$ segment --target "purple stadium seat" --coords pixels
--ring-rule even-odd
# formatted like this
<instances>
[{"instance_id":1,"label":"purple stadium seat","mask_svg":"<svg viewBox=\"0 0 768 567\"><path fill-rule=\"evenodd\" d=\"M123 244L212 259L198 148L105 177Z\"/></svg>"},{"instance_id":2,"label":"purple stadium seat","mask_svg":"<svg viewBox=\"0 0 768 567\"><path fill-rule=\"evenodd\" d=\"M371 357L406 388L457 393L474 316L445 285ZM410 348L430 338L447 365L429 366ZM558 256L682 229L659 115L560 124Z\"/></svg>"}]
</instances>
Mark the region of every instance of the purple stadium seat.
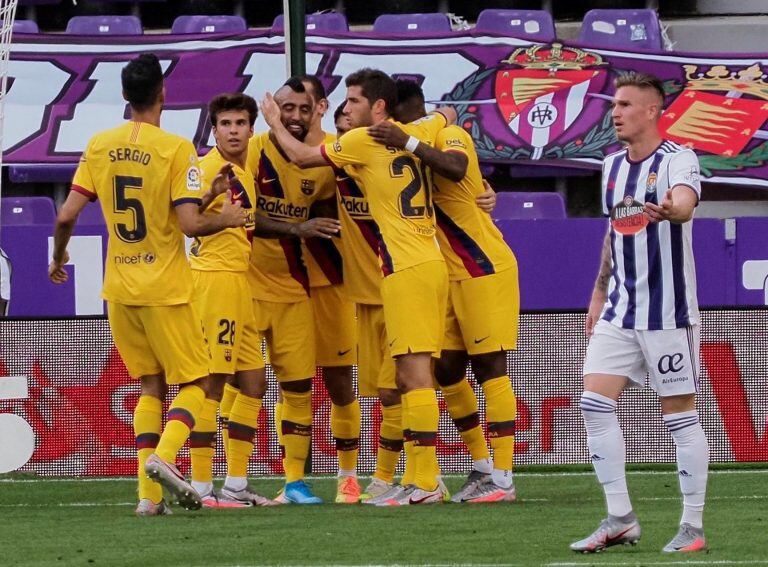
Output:
<instances>
[{"instance_id":1,"label":"purple stadium seat","mask_svg":"<svg viewBox=\"0 0 768 567\"><path fill-rule=\"evenodd\" d=\"M556 38L555 27L551 14L544 10L518 10L486 9L480 13L475 27L476 31L497 33L516 38L540 42L553 42Z\"/></svg>"},{"instance_id":2,"label":"purple stadium seat","mask_svg":"<svg viewBox=\"0 0 768 567\"><path fill-rule=\"evenodd\" d=\"M385 14L378 16L374 22L373 27L374 32L393 34L428 33L432 33L451 32L451 26L450 21L446 15L442 13L418 13L414 14Z\"/></svg>"},{"instance_id":3,"label":"purple stadium seat","mask_svg":"<svg viewBox=\"0 0 768 567\"><path fill-rule=\"evenodd\" d=\"M559 193L551 192L498 192L496 206L492 214L493 220L518 219L532 219L547 218L551 219L566 218L566 213L563 198Z\"/></svg>"},{"instance_id":4,"label":"purple stadium seat","mask_svg":"<svg viewBox=\"0 0 768 567\"><path fill-rule=\"evenodd\" d=\"M8 167L10 181L14 183L36 183L41 182L64 183L68 183L72 180L77 164L22 164L20 165L13 165Z\"/></svg>"},{"instance_id":5,"label":"purple stadium seat","mask_svg":"<svg viewBox=\"0 0 768 567\"><path fill-rule=\"evenodd\" d=\"M19 0L18 4L21 6L44 5L48 5L59 4L62 0Z\"/></svg>"},{"instance_id":6,"label":"purple stadium seat","mask_svg":"<svg viewBox=\"0 0 768 567\"><path fill-rule=\"evenodd\" d=\"M78 218L78 225L104 225L105 221L101 207L98 201L89 202L81 212Z\"/></svg>"},{"instance_id":7,"label":"purple stadium seat","mask_svg":"<svg viewBox=\"0 0 768 567\"><path fill-rule=\"evenodd\" d=\"M72 35L143 35L143 30L140 19L135 16L75 16L69 19L65 33Z\"/></svg>"},{"instance_id":8,"label":"purple stadium seat","mask_svg":"<svg viewBox=\"0 0 768 567\"><path fill-rule=\"evenodd\" d=\"M660 23L656 11L651 9L592 9L585 14L579 36L579 41L593 47L609 47L654 50L663 50L663 44Z\"/></svg>"},{"instance_id":9,"label":"purple stadium seat","mask_svg":"<svg viewBox=\"0 0 768 567\"><path fill-rule=\"evenodd\" d=\"M13 29L12 31L14 35L18 33L35 34L40 33L39 28L36 22L32 20L15 20L13 24Z\"/></svg>"},{"instance_id":10,"label":"purple stadium seat","mask_svg":"<svg viewBox=\"0 0 768 567\"><path fill-rule=\"evenodd\" d=\"M2 214L0 222L3 226L8 225L46 225L53 226L56 215L53 201L47 197L37 196L35 197L25 197L3 198L1 206Z\"/></svg>"},{"instance_id":11,"label":"purple stadium seat","mask_svg":"<svg viewBox=\"0 0 768 567\"><path fill-rule=\"evenodd\" d=\"M201 15L184 15L176 17L173 22L171 30L171 34L187 34L210 33L232 32L234 33L246 31L247 27L246 21L241 16L227 15L219 15L215 16Z\"/></svg>"},{"instance_id":12,"label":"purple stadium seat","mask_svg":"<svg viewBox=\"0 0 768 567\"><path fill-rule=\"evenodd\" d=\"M319 31L338 32L344 32L349 31L348 23L344 14L333 12L319 13L307 14L305 17L306 31L311 32ZM274 19L271 29L272 32L281 32L284 28L284 16L281 14Z\"/></svg>"}]
</instances>

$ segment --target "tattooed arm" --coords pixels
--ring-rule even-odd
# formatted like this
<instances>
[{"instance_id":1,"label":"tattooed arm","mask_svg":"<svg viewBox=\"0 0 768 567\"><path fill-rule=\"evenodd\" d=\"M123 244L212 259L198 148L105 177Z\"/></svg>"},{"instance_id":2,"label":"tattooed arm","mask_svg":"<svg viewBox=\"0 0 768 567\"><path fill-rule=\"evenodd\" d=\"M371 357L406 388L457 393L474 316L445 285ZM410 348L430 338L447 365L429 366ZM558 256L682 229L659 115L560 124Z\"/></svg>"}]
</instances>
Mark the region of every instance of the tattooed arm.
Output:
<instances>
[{"instance_id":1,"label":"tattooed arm","mask_svg":"<svg viewBox=\"0 0 768 567\"><path fill-rule=\"evenodd\" d=\"M612 262L610 238L610 225L604 239L601 255L600 268L595 283L585 323L585 332L588 337L592 335L594 327L599 319L601 312L607 298L607 292L610 279Z\"/></svg>"}]
</instances>

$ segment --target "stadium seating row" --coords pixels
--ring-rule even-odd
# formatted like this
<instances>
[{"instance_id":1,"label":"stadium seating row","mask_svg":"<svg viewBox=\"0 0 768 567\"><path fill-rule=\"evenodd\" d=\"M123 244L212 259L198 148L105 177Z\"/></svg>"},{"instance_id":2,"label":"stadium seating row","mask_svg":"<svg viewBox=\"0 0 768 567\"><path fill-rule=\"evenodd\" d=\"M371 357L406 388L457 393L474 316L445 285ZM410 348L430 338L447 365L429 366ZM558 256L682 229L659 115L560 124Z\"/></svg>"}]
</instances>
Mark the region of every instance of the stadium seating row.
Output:
<instances>
[{"instance_id":1,"label":"stadium seating row","mask_svg":"<svg viewBox=\"0 0 768 567\"><path fill-rule=\"evenodd\" d=\"M566 218L565 206L561 194L553 192L499 192L497 198L497 204L493 214L495 220L535 219L544 218L552 219ZM0 226L38 225L53 226L56 215L53 199L42 196L31 197L4 197L0 209ZM103 224L104 220L99 204L95 202L88 204L81 214L78 224Z\"/></svg>"},{"instance_id":2,"label":"stadium seating row","mask_svg":"<svg viewBox=\"0 0 768 567\"><path fill-rule=\"evenodd\" d=\"M659 50L663 48L661 29L657 13L650 9L625 10L619 9L592 9L585 14L578 41L597 47L629 47L635 50ZM554 22L550 13L544 10L513 10L487 9L480 13L474 30L539 42L550 42L556 39ZM425 13L421 14L384 14L377 17L373 25L373 31L393 35L421 33L448 33L452 31L451 21L445 13ZM141 35L143 31L141 20L136 16L74 16L69 21L65 33L76 35ZM241 32L247 29L246 20L239 16L182 15L174 20L171 30L172 34ZM343 14L335 12L307 14L306 27L308 33L345 32L349 30L347 19ZM14 33L40 33L37 24L31 20L17 20L14 24ZM279 15L274 21L270 31L282 32L284 24L283 16Z\"/></svg>"}]
</instances>

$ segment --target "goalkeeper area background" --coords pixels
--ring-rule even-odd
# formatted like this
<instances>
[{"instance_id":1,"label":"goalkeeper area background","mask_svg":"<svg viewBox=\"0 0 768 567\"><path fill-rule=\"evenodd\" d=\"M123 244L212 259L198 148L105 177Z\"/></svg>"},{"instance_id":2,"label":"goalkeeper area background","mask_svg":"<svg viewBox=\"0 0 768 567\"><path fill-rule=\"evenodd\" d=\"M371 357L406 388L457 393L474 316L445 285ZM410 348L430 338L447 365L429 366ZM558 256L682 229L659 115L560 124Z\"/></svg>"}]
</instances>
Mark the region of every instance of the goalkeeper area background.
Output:
<instances>
[{"instance_id":1,"label":"goalkeeper area background","mask_svg":"<svg viewBox=\"0 0 768 567\"><path fill-rule=\"evenodd\" d=\"M31 320L0 320L0 376L28 376L29 399L0 401L0 413L14 413L26 419L36 433L36 447L32 458L21 470L48 476L86 476L133 475L136 469L132 414L139 392L138 382L130 379L113 344L107 321L103 318ZM588 463L586 440L578 403L581 392L581 367L587 344L583 331L584 313L522 313L518 349L508 355L508 369L518 400L516 427L516 464ZM712 461L768 461L768 309L707 310L702 313L701 388L698 403L702 423L710 444ZM662 422L657 396L647 388L627 390L620 401L619 414L626 440L628 462L674 462L674 445ZM273 373L268 369L269 388L264 403L249 471L250 475L279 474L283 471L272 418L277 389ZM330 402L319 376L315 378L313 402L314 416L311 467L313 473L336 473L335 447L330 431ZM445 473L466 472L472 463L442 401L438 447L439 461ZM380 413L377 399L361 399L362 415L359 472L364 475L374 470ZM216 475L225 474L224 452L219 440L214 465ZM468 374L479 397L481 415L485 413L482 391ZM188 453L185 448L179 456L183 467L188 466Z\"/></svg>"}]
</instances>

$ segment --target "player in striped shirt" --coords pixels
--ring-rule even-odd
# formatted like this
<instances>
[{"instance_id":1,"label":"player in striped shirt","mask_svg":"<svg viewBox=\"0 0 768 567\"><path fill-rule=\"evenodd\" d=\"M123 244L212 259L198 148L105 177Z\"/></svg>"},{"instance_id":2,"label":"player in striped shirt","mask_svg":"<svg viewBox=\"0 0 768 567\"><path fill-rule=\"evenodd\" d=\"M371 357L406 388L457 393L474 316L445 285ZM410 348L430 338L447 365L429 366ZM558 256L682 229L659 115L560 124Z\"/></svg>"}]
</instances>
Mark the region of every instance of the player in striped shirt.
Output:
<instances>
[{"instance_id":1,"label":"player in striped shirt","mask_svg":"<svg viewBox=\"0 0 768 567\"><path fill-rule=\"evenodd\" d=\"M608 515L593 534L570 545L574 551L595 552L620 543L637 543L642 533L628 495L625 474L625 444L616 414L617 401L625 388L642 386L648 373L650 385L659 396L663 419L675 443L680 487L683 497L683 512L678 533L663 549L664 553L698 551L706 547L702 523L709 454L708 444L695 407L695 395L699 387L699 318L692 241L692 217L701 193L698 159L692 150L662 139L658 128L664 97L662 83L653 76L632 72L616 79L612 115L617 137L626 147L604 159L602 185L603 212L611 217L603 248L601 264L587 315L585 330L590 339L584 364L584 390L580 404L585 423L591 461L606 496Z\"/></svg>"}]
</instances>

